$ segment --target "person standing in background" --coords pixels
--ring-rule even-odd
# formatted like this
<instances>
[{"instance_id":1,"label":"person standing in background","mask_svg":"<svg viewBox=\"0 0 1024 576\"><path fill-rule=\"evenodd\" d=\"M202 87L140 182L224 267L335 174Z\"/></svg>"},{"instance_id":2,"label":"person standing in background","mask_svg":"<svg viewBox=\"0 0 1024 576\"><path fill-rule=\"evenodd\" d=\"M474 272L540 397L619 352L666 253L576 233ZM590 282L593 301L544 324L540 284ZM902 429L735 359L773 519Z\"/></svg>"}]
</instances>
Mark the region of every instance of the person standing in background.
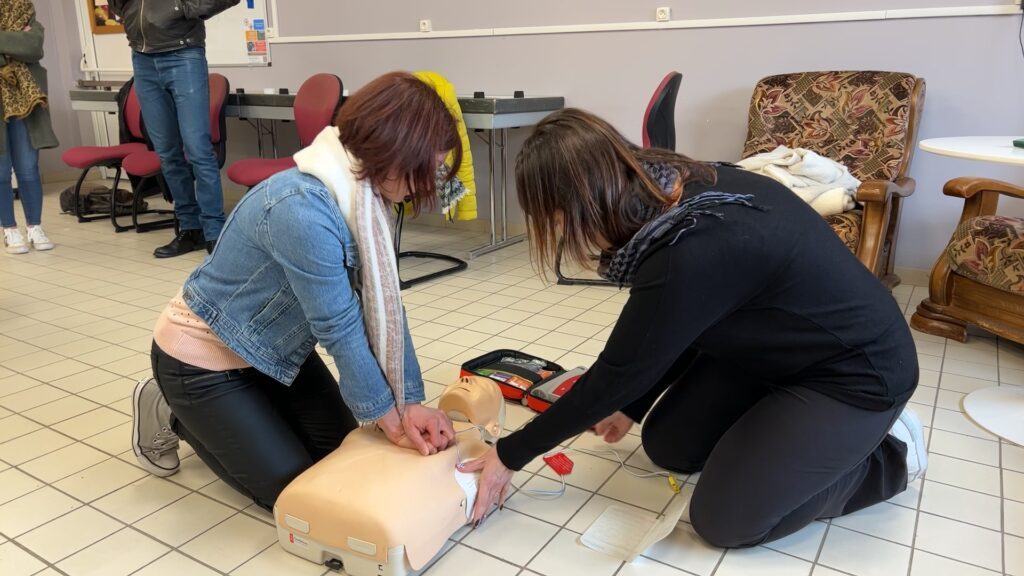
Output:
<instances>
[{"instance_id":1,"label":"person standing in background","mask_svg":"<svg viewBox=\"0 0 1024 576\"><path fill-rule=\"evenodd\" d=\"M109 0L111 12L123 23L131 47L136 90L140 100L146 130L161 161L162 172L173 199L179 231L170 243L155 250L156 258L175 257L204 247L211 253L225 221L220 170L211 142L208 67L205 51L205 20L237 4L240 0Z\"/></svg>"},{"instance_id":2,"label":"person standing in background","mask_svg":"<svg viewBox=\"0 0 1024 576\"><path fill-rule=\"evenodd\" d=\"M54 246L41 228L42 186L38 162L38 150L58 147L58 141L53 131L47 104L47 91L46 71L40 64L43 54L44 27L36 21L34 5L28 0L0 0L0 112L3 120L0 124L0 224L3 228L4 245L7 252L13 254L28 253L30 245L38 250L51 250ZM14 196L12 184L12 169L17 175L23 208L27 224L27 240L18 229L14 211Z\"/></svg>"}]
</instances>

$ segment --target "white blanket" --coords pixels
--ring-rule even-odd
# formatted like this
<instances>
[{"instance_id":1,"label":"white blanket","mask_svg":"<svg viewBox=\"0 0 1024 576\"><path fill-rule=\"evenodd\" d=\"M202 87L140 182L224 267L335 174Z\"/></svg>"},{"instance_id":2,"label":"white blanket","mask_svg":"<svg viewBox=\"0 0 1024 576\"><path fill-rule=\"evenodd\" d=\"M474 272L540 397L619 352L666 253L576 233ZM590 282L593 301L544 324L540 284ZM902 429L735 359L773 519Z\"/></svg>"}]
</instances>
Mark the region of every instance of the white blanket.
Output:
<instances>
[{"instance_id":1,"label":"white blanket","mask_svg":"<svg viewBox=\"0 0 1024 576\"><path fill-rule=\"evenodd\" d=\"M773 151L752 156L737 163L740 167L769 177L785 185L823 216L839 214L855 208L855 192L860 185L860 181L851 175L845 166L812 151L800 148L792 149L785 146L780 146Z\"/></svg>"}]
</instances>

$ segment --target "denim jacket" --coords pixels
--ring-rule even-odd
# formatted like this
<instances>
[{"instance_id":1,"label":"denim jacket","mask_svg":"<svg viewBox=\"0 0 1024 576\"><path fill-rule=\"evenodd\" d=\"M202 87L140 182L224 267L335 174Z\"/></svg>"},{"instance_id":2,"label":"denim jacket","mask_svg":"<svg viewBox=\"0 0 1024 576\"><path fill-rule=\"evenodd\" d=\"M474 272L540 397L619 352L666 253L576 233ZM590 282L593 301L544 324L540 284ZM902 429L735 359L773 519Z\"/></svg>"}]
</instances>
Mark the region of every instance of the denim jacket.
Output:
<instances>
[{"instance_id":1,"label":"denim jacket","mask_svg":"<svg viewBox=\"0 0 1024 576\"><path fill-rule=\"evenodd\" d=\"M189 276L182 293L187 304L227 346L260 371L288 385L294 380L302 364L318 341L334 359L340 374L340 389L345 402L358 420L368 422L380 418L395 404L393 394L368 343L357 286L359 259L357 246L331 192L317 179L293 169L275 175L249 191L230 215L213 253ZM424 400L423 380L407 325L405 331L405 403L418 403Z\"/></svg>"}]
</instances>

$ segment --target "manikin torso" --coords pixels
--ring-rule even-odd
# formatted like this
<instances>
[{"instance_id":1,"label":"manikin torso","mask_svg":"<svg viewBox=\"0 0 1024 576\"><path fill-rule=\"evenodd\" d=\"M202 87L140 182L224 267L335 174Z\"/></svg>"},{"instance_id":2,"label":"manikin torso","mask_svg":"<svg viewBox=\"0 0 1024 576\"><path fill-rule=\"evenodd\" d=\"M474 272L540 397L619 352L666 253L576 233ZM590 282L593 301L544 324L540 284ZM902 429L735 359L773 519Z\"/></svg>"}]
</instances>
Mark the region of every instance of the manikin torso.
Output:
<instances>
[{"instance_id":1,"label":"manikin torso","mask_svg":"<svg viewBox=\"0 0 1024 576\"><path fill-rule=\"evenodd\" d=\"M425 457L414 451L395 446L381 432L368 427L358 429L349 434L340 447L294 480L278 498L274 512L281 544L289 551L319 564L337 557L351 576L378 575L402 575L422 568L436 555L449 537L468 522L476 495L477 475L457 472L456 463L481 456L490 448L483 438L493 440L501 433L504 405L497 384L482 378L464 378L446 388L438 407L451 416L456 432L456 445L435 455Z\"/></svg>"}]
</instances>

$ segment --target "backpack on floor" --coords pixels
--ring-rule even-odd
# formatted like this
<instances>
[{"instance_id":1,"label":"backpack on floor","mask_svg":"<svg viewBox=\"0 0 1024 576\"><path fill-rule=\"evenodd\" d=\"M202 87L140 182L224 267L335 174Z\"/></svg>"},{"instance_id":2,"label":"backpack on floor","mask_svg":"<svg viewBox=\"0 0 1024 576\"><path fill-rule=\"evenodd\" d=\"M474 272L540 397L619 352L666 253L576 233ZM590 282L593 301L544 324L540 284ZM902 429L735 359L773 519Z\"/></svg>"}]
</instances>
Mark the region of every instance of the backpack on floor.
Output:
<instances>
[{"instance_id":1,"label":"backpack on floor","mask_svg":"<svg viewBox=\"0 0 1024 576\"><path fill-rule=\"evenodd\" d=\"M84 184L80 192L78 206L75 206L74 195L74 185L61 192L59 200L62 212L75 215L109 214L111 209L111 193L109 187L101 185L84 186ZM118 189L116 195L116 216L130 215L133 199L132 193L123 189ZM148 203L142 200L139 211L145 211L148 207Z\"/></svg>"}]
</instances>

